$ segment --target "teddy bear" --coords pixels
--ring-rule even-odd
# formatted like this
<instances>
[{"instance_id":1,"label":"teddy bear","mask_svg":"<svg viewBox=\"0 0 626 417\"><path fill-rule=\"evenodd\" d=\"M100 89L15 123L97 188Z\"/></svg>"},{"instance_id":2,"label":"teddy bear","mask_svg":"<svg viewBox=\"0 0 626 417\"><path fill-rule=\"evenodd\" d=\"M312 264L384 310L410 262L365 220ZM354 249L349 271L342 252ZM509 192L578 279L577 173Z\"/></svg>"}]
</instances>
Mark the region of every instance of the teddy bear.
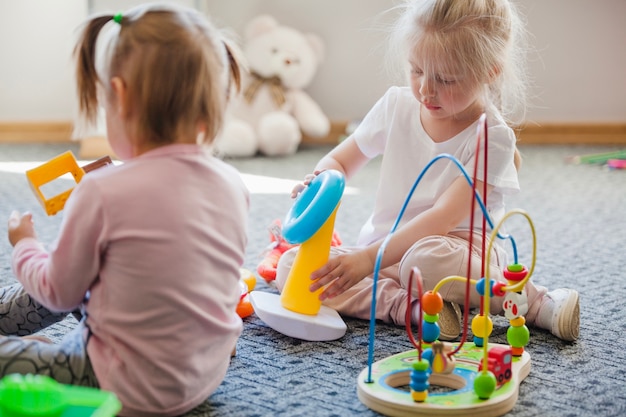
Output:
<instances>
[{"instance_id":1,"label":"teddy bear","mask_svg":"<svg viewBox=\"0 0 626 417\"><path fill-rule=\"evenodd\" d=\"M250 157L259 153L268 156L283 156L295 153L302 139L303 133L313 138L326 136L330 130L330 122L320 107L304 90L309 85L324 57L324 43L316 34L305 33L281 24L270 15L260 15L250 21L246 27L244 45L241 51L247 68L242 74L241 90L231 96L226 110L223 128L215 143L217 154L228 157Z\"/></svg>"}]
</instances>

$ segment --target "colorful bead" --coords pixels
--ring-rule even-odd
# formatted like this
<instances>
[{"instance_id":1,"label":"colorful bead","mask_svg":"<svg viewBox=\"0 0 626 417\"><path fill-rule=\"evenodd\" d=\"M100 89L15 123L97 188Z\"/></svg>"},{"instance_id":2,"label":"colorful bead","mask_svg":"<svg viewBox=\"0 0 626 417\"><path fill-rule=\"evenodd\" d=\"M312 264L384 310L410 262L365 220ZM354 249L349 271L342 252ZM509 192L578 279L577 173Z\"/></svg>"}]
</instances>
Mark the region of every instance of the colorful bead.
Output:
<instances>
[{"instance_id":1,"label":"colorful bead","mask_svg":"<svg viewBox=\"0 0 626 417\"><path fill-rule=\"evenodd\" d=\"M524 316L520 316L516 318L511 320L510 321L510 325L514 327L520 327L524 325L526 321Z\"/></svg>"},{"instance_id":2,"label":"colorful bead","mask_svg":"<svg viewBox=\"0 0 626 417\"><path fill-rule=\"evenodd\" d=\"M430 323L426 321L423 321L422 326L422 337L423 341L427 343L431 343L438 339L440 334L440 328L438 323Z\"/></svg>"},{"instance_id":3,"label":"colorful bead","mask_svg":"<svg viewBox=\"0 0 626 417\"><path fill-rule=\"evenodd\" d=\"M517 264L512 264L507 267L503 272L504 277L509 281L517 282L521 281L525 278L529 271L523 265Z\"/></svg>"},{"instance_id":4,"label":"colorful bead","mask_svg":"<svg viewBox=\"0 0 626 417\"><path fill-rule=\"evenodd\" d=\"M439 314L433 314L435 315L424 313L423 316L423 320L429 323L434 323L438 322L439 318Z\"/></svg>"},{"instance_id":5,"label":"colorful bead","mask_svg":"<svg viewBox=\"0 0 626 417\"><path fill-rule=\"evenodd\" d=\"M414 401L421 402L425 401L428 392L430 371L430 362L423 358L421 360L412 364L413 369L410 373L410 383L411 395Z\"/></svg>"},{"instance_id":6,"label":"colorful bead","mask_svg":"<svg viewBox=\"0 0 626 417\"><path fill-rule=\"evenodd\" d=\"M530 333L528 328L524 325L517 327L509 327L507 331L507 340L510 345L514 347L523 347L527 345L529 341L530 337Z\"/></svg>"},{"instance_id":7,"label":"colorful bead","mask_svg":"<svg viewBox=\"0 0 626 417\"><path fill-rule=\"evenodd\" d=\"M497 282L492 286L493 294L496 296L501 297L505 295L506 293L507 292L502 289L508 284L501 282Z\"/></svg>"},{"instance_id":8,"label":"colorful bead","mask_svg":"<svg viewBox=\"0 0 626 417\"><path fill-rule=\"evenodd\" d=\"M481 371L476 377L474 381L474 391L480 399L488 399L492 395L495 390L497 383L496 377L492 372L488 371Z\"/></svg>"},{"instance_id":9,"label":"colorful bead","mask_svg":"<svg viewBox=\"0 0 626 417\"><path fill-rule=\"evenodd\" d=\"M485 278L481 278L476 284L476 290L480 296L484 296L485 292L485 284L486 280ZM490 296L493 297L493 290L492 285L493 287L494 281L490 280Z\"/></svg>"},{"instance_id":10,"label":"colorful bead","mask_svg":"<svg viewBox=\"0 0 626 417\"><path fill-rule=\"evenodd\" d=\"M443 308L443 300L440 294L432 291L426 291L422 296L422 310L427 314L434 315L440 313Z\"/></svg>"},{"instance_id":11,"label":"colorful bead","mask_svg":"<svg viewBox=\"0 0 626 417\"><path fill-rule=\"evenodd\" d=\"M493 330L493 323L490 317L482 315L478 315L473 318L471 325L472 333L476 336L481 338L485 338L490 335Z\"/></svg>"}]
</instances>

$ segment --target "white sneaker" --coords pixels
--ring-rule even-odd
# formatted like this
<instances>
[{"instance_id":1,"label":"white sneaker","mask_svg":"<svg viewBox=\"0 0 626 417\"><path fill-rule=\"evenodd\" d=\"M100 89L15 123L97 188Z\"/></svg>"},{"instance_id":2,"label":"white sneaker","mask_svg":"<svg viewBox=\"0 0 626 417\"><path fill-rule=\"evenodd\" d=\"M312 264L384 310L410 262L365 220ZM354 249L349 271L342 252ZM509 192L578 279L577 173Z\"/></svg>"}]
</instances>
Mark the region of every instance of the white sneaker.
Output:
<instances>
[{"instance_id":1,"label":"white sneaker","mask_svg":"<svg viewBox=\"0 0 626 417\"><path fill-rule=\"evenodd\" d=\"M577 291L572 289L557 289L547 293L542 300L535 321L535 326L548 330L554 335L563 340L568 341L574 341L578 339L579 335L580 318L579 303L579 295Z\"/></svg>"}]
</instances>

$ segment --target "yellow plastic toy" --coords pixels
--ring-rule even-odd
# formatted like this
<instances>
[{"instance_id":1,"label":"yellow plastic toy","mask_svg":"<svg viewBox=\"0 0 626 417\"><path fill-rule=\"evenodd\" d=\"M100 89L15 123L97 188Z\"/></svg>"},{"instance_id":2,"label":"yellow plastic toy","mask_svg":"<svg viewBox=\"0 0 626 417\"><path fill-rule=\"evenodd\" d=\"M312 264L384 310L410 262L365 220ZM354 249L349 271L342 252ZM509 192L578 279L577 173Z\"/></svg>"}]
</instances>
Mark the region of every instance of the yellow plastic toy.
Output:
<instances>
[{"instance_id":1,"label":"yellow plastic toy","mask_svg":"<svg viewBox=\"0 0 626 417\"><path fill-rule=\"evenodd\" d=\"M328 170L319 174L297 198L283 225L283 238L290 244L301 244L280 297L271 293L256 291L249 293L257 316L272 328L291 337L312 341L337 340L345 334L347 327L337 312L329 307L322 306L319 297L320 290L313 292L309 290L311 273L325 264L329 257L335 219L345 184L344 176L336 170Z\"/></svg>"},{"instance_id":2,"label":"yellow plastic toy","mask_svg":"<svg viewBox=\"0 0 626 417\"><path fill-rule=\"evenodd\" d=\"M112 163L111 157L106 156L81 168L78 164L76 159L70 150L60 155L33 169L26 171L26 175L32 190L48 215L51 216L62 210L74 187L68 189L50 198L46 198L42 192L41 187L68 173L72 175L76 183L79 183L85 173L98 168Z\"/></svg>"},{"instance_id":3,"label":"yellow plastic toy","mask_svg":"<svg viewBox=\"0 0 626 417\"><path fill-rule=\"evenodd\" d=\"M319 296L323 289L323 287L314 292L308 291L311 284L310 276L312 272L318 269L328 261L330 250L330 244L334 228L334 223L338 207L338 205L322 226L311 238L301 244L295 259L284 288L281 294L281 302L284 307L292 311L303 314L312 315L317 315L321 307L321 302Z\"/></svg>"}]
</instances>

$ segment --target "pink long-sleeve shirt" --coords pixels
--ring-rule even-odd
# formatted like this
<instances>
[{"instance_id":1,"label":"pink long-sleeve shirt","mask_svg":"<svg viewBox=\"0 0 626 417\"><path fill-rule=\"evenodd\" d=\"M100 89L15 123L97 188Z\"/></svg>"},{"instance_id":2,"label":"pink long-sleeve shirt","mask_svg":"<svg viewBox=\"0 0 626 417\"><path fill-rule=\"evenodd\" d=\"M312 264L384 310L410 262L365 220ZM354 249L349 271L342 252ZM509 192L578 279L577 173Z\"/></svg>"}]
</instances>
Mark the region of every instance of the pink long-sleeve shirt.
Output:
<instances>
[{"instance_id":1,"label":"pink long-sleeve shirt","mask_svg":"<svg viewBox=\"0 0 626 417\"><path fill-rule=\"evenodd\" d=\"M76 187L66 205L58 239L48 251L34 239L23 239L14 247L13 266L17 278L34 298L53 311L68 311L80 305L89 290L90 298L86 305L87 323L92 333L87 350L101 388L115 393L123 404L122 415L142 416L147 415L170 416L182 414L202 402L214 391L224 378L232 351L242 328L242 323L235 311L240 295L239 270L245 255L249 193L235 169L210 155L202 147L194 145L170 145L155 149L119 166L110 166L88 173Z\"/></svg>"}]
</instances>

